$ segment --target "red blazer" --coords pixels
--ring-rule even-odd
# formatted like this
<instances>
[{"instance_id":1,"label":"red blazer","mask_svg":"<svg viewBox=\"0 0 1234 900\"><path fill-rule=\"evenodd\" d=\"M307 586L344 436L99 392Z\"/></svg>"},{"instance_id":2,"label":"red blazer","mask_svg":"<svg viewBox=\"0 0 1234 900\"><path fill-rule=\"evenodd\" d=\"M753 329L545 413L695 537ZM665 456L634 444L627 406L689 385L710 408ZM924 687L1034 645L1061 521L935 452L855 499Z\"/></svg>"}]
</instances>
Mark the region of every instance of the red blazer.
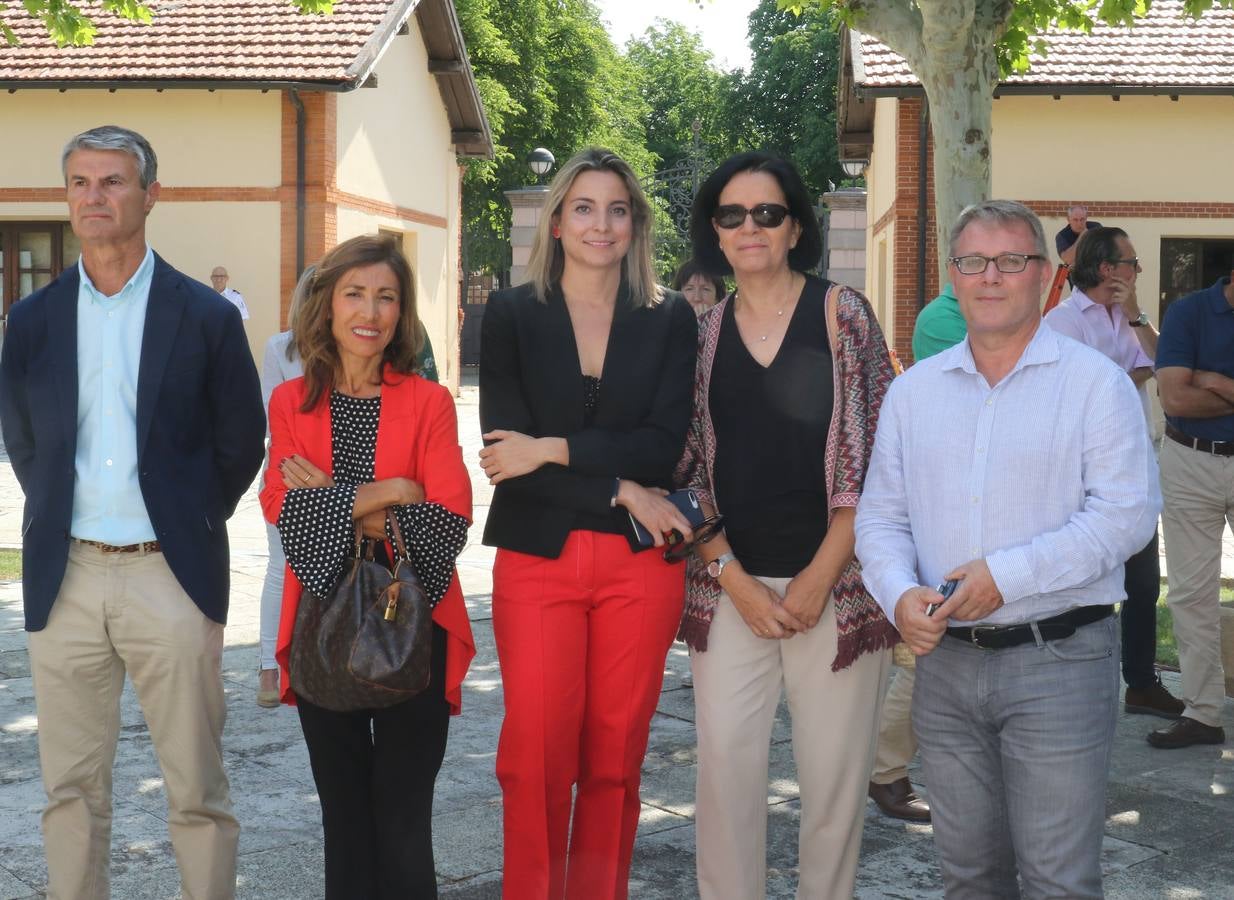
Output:
<instances>
[{"instance_id":1,"label":"red blazer","mask_svg":"<svg viewBox=\"0 0 1234 900\"><path fill-rule=\"evenodd\" d=\"M418 376L401 376L387 369L383 386L375 460L375 478L408 477L424 486L427 501L435 502L471 521L472 509L471 485L458 440L456 412L448 390ZM328 402L322 402L311 412L299 412L304 398L304 378L296 378L277 386L270 399L269 414L271 441L268 465L260 498L266 521L277 523L287 490L277 466L288 456L299 454L327 473L332 472L331 420ZM433 621L447 631L447 650L445 696L454 715L461 711L461 685L476 650L457 572L442 600L434 609ZM286 571L276 656L282 673L283 702L294 705L295 699L289 685L288 664L292 634L302 588L289 566Z\"/></svg>"}]
</instances>

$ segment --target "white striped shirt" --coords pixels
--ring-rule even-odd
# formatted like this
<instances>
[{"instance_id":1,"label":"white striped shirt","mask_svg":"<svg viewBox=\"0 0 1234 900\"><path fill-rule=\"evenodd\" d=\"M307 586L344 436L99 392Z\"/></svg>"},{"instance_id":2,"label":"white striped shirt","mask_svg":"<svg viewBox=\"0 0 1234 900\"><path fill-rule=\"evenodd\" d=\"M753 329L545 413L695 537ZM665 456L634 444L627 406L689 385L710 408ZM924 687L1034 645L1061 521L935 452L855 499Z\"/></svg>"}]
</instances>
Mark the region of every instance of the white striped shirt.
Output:
<instances>
[{"instance_id":1,"label":"white striped shirt","mask_svg":"<svg viewBox=\"0 0 1234 900\"><path fill-rule=\"evenodd\" d=\"M873 455L856 516L856 549L868 588L893 622L895 606L903 592L918 585L937 586L950 569L982 557L1006 603L981 622L1007 624L1038 620L1079 606L1109 604L1125 599L1122 563L1147 543L1154 531L1161 506L1156 461L1145 429L1126 427L1141 415L1136 390L1124 372L1102 354L1040 326L1012 371L992 389L976 369L968 340L915 365L894 381L881 410Z\"/></svg>"}]
</instances>

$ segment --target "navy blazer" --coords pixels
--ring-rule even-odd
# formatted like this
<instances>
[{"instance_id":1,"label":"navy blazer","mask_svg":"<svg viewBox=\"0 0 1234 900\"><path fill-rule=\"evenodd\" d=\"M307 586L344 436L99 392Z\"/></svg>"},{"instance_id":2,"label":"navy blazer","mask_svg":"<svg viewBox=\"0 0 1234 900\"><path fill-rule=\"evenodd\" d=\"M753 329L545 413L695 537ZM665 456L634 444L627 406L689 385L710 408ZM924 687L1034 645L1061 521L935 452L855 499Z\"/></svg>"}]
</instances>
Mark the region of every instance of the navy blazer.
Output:
<instances>
[{"instance_id":1,"label":"navy blazer","mask_svg":"<svg viewBox=\"0 0 1234 900\"><path fill-rule=\"evenodd\" d=\"M673 469L681 456L692 411L697 343L697 317L682 295L672 290L655 306L636 308L629 302L624 283L615 309L603 366L600 394L592 426L584 426L584 385L571 319L560 290L551 291L545 303L538 302L530 283L491 293L482 321L479 410L482 432L505 428L538 437L553 436L567 438L570 466L546 465L529 474L501 481L495 488L484 532L484 544L555 559L578 520L613 516L620 527L630 520L623 509L614 513L610 506L616 476L671 490ZM622 527L632 549L639 549L630 528Z\"/></svg>"},{"instance_id":2,"label":"navy blazer","mask_svg":"<svg viewBox=\"0 0 1234 900\"><path fill-rule=\"evenodd\" d=\"M263 460L265 423L258 378L238 310L221 295L177 271L156 255L139 360L136 419L139 481L145 506L168 565L182 587L207 617L225 623L229 597L229 553L225 522L254 478ZM0 362L0 419L7 451L26 498L23 519L23 588L26 630L44 629L66 569L72 516L78 411L77 308L80 277L77 265L67 268L57 279L12 307Z\"/></svg>"}]
</instances>

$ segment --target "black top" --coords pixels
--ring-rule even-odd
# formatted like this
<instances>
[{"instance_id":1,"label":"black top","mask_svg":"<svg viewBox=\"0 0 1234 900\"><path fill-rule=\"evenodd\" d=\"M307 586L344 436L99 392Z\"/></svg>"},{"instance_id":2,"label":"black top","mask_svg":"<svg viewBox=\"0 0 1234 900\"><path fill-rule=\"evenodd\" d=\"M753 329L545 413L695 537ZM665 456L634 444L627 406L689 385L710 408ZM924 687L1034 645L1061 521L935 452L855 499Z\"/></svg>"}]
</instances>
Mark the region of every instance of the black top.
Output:
<instances>
[{"instance_id":1,"label":"black top","mask_svg":"<svg viewBox=\"0 0 1234 900\"><path fill-rule=\"evenodd\" d=\"M335 391L330 398L333 487L292 489L287 491L277 525L289 565L305 589L321 597L328 593L344 570L345 562L355 555L353 508L358 485L374 481L375 455L381 398L353 398ZM444 597L453 576L456 558L464 546L468 524L466 519L435 503L425 503L393 507L409 556L431 605L435 605Z\"/></svg>"},{"instance_id":2,"label":"black top","mask_svg":"<svg viewBox=\"0 0 1234 900\"><path fill-rule=\"evenodd\" d=\"M638 549L625 510L610 507L616 477L671 489L673 469L681 455L690 418L697 346L697 322L691 307L678 292L666 291L663 301L651 307L633 307L624 286L618 295L592 418L588 419L586 386L564 297L556 289L540 304L530 284L494 292L486 306L481 328L480 417L482 430L508 429L537 437L564 437L568 444L570 465L544 465L532 473L502 481L495 488L484 533L485 544L548 558L557 557L571 530L582 529L626 534L633 549Z\"/></svg>"},{"instance_id":3,"label":"black top","mask_svg":"<svg viewBox=\"0 0 1234 900\"><path fill-rule=\"evenodd\" d=\"M825 450L833 409L833 372L825 316L826 282L809 276L776 356L768 367L761 366L745 348L734 317L735 303L730 303L724 311L710 382L709 408L717 444L714 477L717 504L725 517L725 533L737 558L749 573L769 577L793 577L811 561L827 532L827 497L825 478Z\"/></svg>"},{"instance_id":4,"label":"black top","mask_svg":"<svg viewBox=\"0 0 1234 900\"><path fill-rule=\"evenodd\" d=\"M599 378L595 376L583 375L584 391L584 425L589 427L594 424L595 413L598 405L601 383Z\"/></svg>"}]
</instances>

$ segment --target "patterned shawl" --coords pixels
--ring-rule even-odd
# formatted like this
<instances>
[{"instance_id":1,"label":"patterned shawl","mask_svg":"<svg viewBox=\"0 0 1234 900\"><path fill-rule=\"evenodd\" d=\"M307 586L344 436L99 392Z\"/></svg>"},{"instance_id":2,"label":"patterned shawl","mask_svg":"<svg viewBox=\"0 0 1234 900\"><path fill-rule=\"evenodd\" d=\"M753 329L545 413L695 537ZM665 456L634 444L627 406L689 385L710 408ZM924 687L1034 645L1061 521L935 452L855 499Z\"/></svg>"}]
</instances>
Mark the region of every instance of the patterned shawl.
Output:
<instances>
[{"instance_id":1,"label":"patterned shawl","mask_svg":"<svg viewBox=\"0 0 1234 900\"><path fill-rule=\"evenodd\" d=\"M881 329L865 297L850 288L833 284L826 297L835 389L832 418L824 457L829 509L857 506L874 439L878 412L894 373ZM723 317L731 296L703 315L699 323L699 346L694 395L694 410L684 451L674 474L677 486L693 488L704 501L716 506L713 479L716 440L709 410L709 384ZM862 654L892 647L900 637L864 586L859 563L854 557L838 578L831 595L837 620L838 646L831 670L838 671L850 665ZM718 583L708 575L701 559L695 554L688 559L686 605L678 636L697 652L706 651L708 632L721 593Z\"/></svg>"}]
</instances>

